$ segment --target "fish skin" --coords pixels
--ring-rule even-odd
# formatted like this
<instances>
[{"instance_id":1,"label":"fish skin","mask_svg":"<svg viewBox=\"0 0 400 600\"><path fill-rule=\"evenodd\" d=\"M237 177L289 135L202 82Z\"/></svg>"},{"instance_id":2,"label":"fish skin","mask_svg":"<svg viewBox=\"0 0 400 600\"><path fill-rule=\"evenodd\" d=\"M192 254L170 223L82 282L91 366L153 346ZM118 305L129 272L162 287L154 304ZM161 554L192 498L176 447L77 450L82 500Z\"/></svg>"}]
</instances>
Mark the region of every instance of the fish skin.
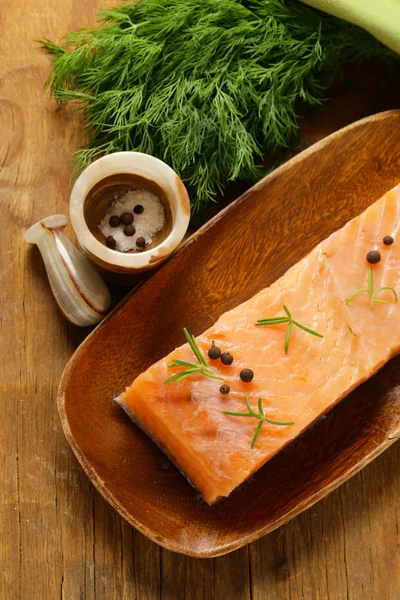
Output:
<instances>
[{"instance_id":1,"label":"fish skin","mask_svg":"<svg viewBox=\"0 0 400 600\"><path fill-rule=\"evenodd\" d=\"M345 300L360 287L368 287L367 251L378 248L381 253L381 262L373 266L374 289L388 285L400 292L400 242L397 238L400 224L400 184L360 215L322 242L274 283L237 307L223 314L214 325L196 339L214 373L222 376L232 390L227 396L221 395L218 390L222 382L197 375L189 377L177 384L164 384L167 377L181 369L168 367L174 357L193 362L193 355L187 343L179 347L138 376L120 397L119 403L169 456L210 505L229 494L334 405L384 365L400 348L400 304L394 303L391 291L383 291L379 297L392 302L370 306L369 294L360 294L347 306ZM288 306L294 319L323 334L324 338L318 338L293 326L288 355L284 351L286 324L256 328L255 322L261 318L284 315L283 304ZM264 423L254 448L249 448L258 420L251 418L243 418L226 415L224 411L247 412L243 395L248 394L251 404L257 412L257 399L262 396L265 416L276 421L293 421L294 425L278 426ZM231 367L208 359L207 352L213 341L224 351L235 356ZM243 383L238 374L246 366L255 372L253 382ZM382 240L385 235L394 236L395 243L384 247Z\"/></svg>"}]
</instances>

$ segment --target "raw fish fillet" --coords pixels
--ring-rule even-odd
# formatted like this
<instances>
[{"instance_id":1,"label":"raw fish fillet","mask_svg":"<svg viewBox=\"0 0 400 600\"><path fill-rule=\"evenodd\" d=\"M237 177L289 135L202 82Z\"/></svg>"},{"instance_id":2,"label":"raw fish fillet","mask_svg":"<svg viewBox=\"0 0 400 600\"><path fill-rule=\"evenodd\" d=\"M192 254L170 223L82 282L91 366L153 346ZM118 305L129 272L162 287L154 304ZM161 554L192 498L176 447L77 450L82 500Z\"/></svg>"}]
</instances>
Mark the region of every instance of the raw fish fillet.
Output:
<instances>
[{"instance_id":1,"label":"raw fish fillet","mask_svg":"<svg viewBox=\"0 0 400 600\"><path fill-rule=\"evenodd\" d=\"M400 184L340 230L331 235L273 284L242 304L222 315L214 325L196 339L214 373L223 377L224 382L197 375L189 377L177 384L164 382L168 377L183 368L167 368L173 358L194 362L194 356L188 344L179 347L139 376L119 399L119 403L164 451L210 504L229 494L323 414L385 364L400 348L400 303L396 303L390 290L380 291L379 298L390 302L370 304L369 293L358 294L347 306L345 302L358 288L368 287L368 263L365 255L375 248L381 252L381 261L373 266L374 289L388 285L400 292L400 238L398 234L400 213ZM256 321L263 318L284 315L283 304L288 306L294 319L324 335L320 339L296 327L292 328L288 355L284 350L286 324L256 328ZM254 448L250 447L258 419L229 416L224 411L246 412L244 394L248 395L251 404L256 410L258 397L262 397L265 415L272 420L295 423L287 426L277 426L264 422ZM230 352L234 358L232 366L224 366L219 360L211 361L206 354L213 339L223 352ZM254 381L243 383L238 374L246 366L254 371ZM223 382L231 387L229 395L222 395L218 389ZM387 235L395 237L393 245L385 246L381 240Z\"/></svg>"}]
</instances>

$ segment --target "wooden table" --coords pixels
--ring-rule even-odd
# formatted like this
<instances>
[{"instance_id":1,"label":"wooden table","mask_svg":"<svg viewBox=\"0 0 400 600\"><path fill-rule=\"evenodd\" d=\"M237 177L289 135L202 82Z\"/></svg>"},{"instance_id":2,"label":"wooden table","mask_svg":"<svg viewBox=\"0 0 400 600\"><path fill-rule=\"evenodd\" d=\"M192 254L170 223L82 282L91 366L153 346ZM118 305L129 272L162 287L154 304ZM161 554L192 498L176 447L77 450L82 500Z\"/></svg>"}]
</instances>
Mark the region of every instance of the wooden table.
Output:
<instances>
[{"instance_id":1,"label":"wooden table","mask_svg":"<svg viewBox=\"0 0 400 600\"><path fill-rule=\"evenodd\" d=\"M88 331L75 329L64 320L51 297L40 255L22 241L23 231L33 222L52 213L68 211L70 157L80 143L81 127L72 110L58 111L42 87L49 72L49 62L33 40L47 36L57 40L71 29L93 24L96 12L107 4L102 0L58 2L54 0L26 0L22 3L3 1L1 14L0 145L0 190L5 224L2 236L0 262L1 297L0 312L1 401L0 406L1 507L0 516L0 598L6 600L109 600L176 600L355 599L394 600L400 597L399 525L400 445L396 445L326 499L270 535L241 550L214 560L197 560L170 553L151 542L125 523L91 486L64 439L55 405L56 388L66 362ZM400 106L399 69L391 77L378 64L350 70L350 86L337 85L332 99L323 109L311 112L302 126L304 140L313 141L367 113Z\"/></svg>"}]
</instances>

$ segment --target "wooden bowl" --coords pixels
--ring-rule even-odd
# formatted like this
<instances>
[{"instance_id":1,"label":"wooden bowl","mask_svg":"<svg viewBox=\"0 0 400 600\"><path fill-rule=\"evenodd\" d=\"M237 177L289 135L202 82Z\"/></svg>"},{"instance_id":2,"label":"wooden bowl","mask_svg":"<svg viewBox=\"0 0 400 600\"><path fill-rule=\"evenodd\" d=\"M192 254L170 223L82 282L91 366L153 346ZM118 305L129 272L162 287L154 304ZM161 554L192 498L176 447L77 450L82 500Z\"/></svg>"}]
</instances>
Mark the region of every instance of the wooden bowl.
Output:
<instances>
[{"instance_id":1,"label":"wooden bowl","mask_svg":"<svg viewBox=\"0 0 400 600\"><path fill-rule=\"evenodd\" d=\"M97 328L78 349L66 367L58 393L58 408L65 435L91 481L120 514L143 533L168 549L197 557L213 557L236 549L275 529L332 491L377 456L400 436L400 357L391 361L375 376L351 394L293 443L282 451L228 498L211 507L205 504L180 473L165 459L152 441L135 426L112 399L141 372L182 342L182 325L197 335L209 327L223 312L244 301L279 277L318 243L362 211L398 182L400 177L400 111L390 111L360 121L332 135L295 157L251 189L191 237L161 269L132 292Z\"/></svg>"}]
</instances>

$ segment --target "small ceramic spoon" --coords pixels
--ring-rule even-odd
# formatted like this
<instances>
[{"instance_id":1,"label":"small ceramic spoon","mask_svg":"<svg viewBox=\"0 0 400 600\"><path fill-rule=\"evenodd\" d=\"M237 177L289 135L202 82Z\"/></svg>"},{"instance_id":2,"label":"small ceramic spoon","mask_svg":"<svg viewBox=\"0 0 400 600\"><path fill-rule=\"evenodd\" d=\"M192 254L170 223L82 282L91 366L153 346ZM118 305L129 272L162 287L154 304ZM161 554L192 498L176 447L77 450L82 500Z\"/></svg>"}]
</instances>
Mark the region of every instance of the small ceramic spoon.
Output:
<instances>
[{"instance_id":1,"label":"small ceramic spoon","mask_svg":"<svg viewBox=\"0 0 400 600\"><path fill-rule=\"evenodd\" d=\"M95 324L102 320L111 305L111 298L107 287L99 274L90 263L67 238L63 230L68 222L67 216L56 214L48 217L31 226L24 234L24 240L30 244L36 244L41 252L52 291L61 311L70 322L79 326L87 326Z\"/></svg>"}]
</instances>

